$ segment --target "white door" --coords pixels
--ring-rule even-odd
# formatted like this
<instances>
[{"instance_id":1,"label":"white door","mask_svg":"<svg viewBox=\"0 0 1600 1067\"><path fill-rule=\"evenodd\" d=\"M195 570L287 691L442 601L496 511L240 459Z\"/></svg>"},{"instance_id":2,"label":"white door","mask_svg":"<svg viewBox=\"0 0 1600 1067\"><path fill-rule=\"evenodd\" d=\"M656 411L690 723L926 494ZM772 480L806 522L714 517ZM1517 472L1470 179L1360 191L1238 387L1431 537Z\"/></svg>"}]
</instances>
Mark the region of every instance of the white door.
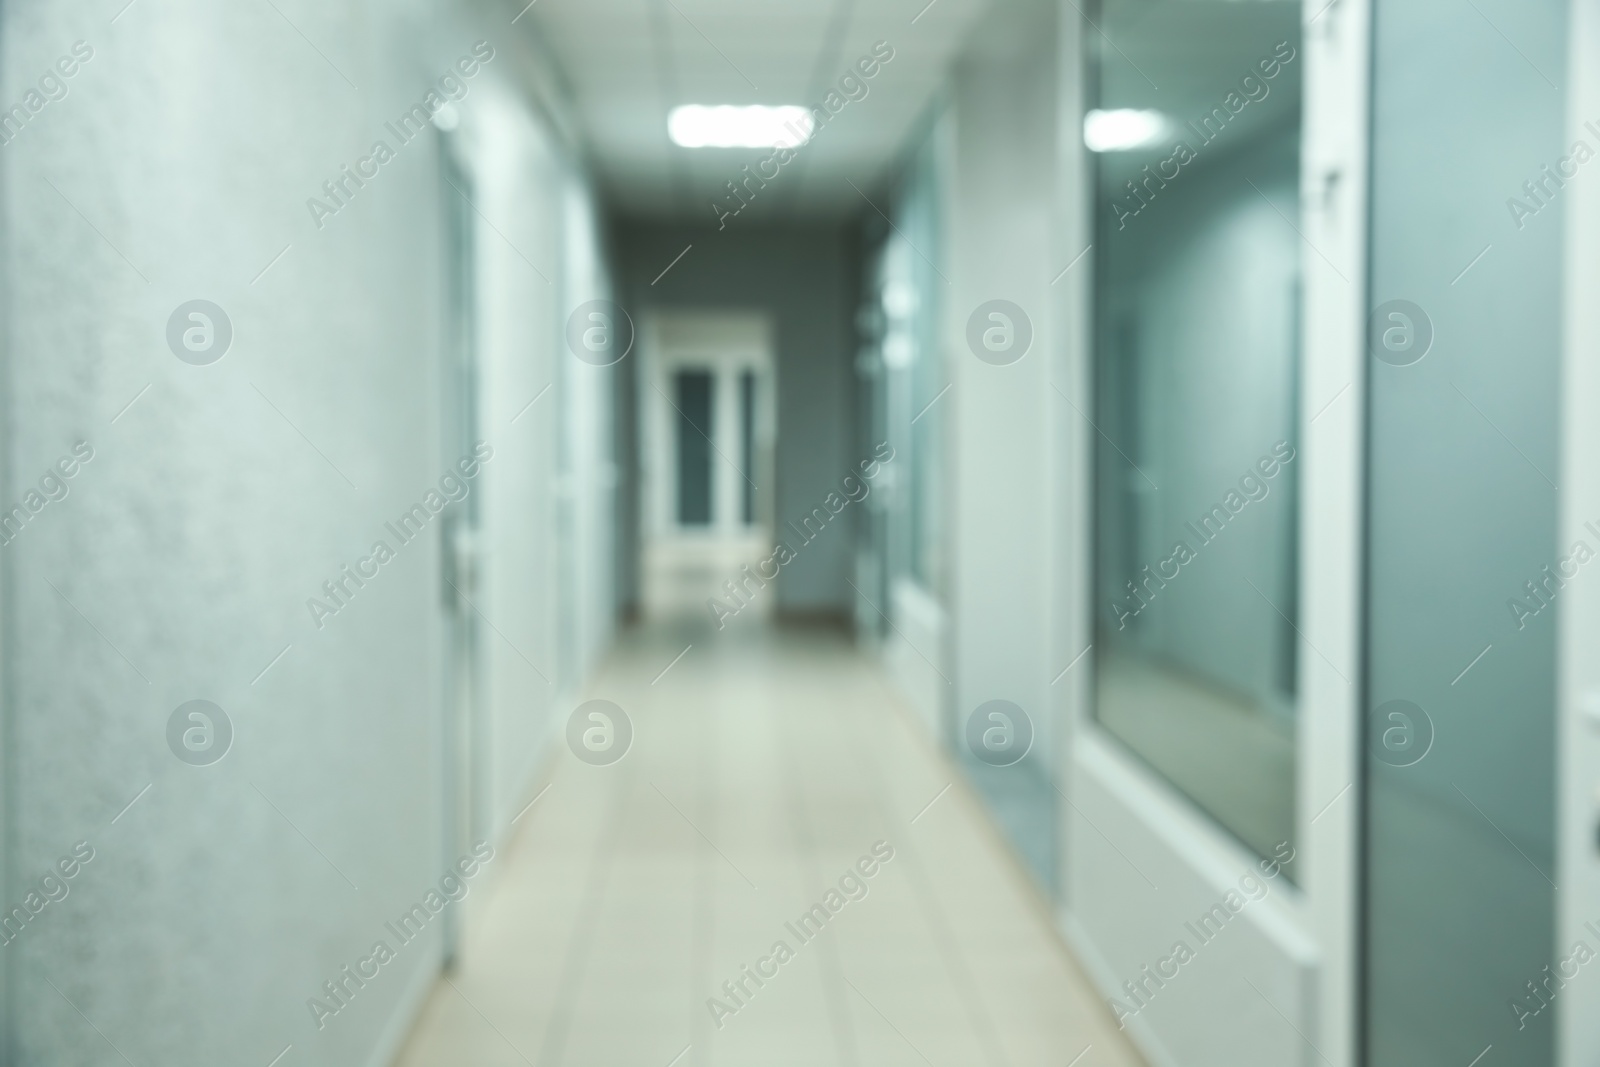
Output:
<instances>
[{"instance_id":1,"label":"white door","mask_svg":"<svg viewBox=\"0 0 1600 1067\"><path fill-rule=\"evenodd\" d=\"M775 602L775 590L743 578L741 569L769 556L773 538L773 457L775 438L775 384L769 322L759 313L659 313L647 318L643 334L641 403L645 517L643 542L644 612L654 616L707 611L708 599L739 607L740 618L764 617ZM730 582L740 591L738 600L730 602Z\"/></svg>"},{"instance_id":2,"label":"white door","mask_svg":"<svg viewBox=\"0 0 1600 1067\"><path fill-rule=\"evenodd\" d=\"M480 551L479 492L473 492L446 507L441 528L441 600L445 608L444 706L442 738L442 861L447 867L472 850L473 843L490 839L486 723L477 614L472 605L477 599ZM445 254L444 274L448 292L441 357L442 460L447 466L470 454L479 438L478 381L474 255L474 217L466 199L472 183L455 156L456 141L447 137L442 151ZM444 950L447 965L453 962L461 938L460 908L444 911Z\"/></svg>"}]
</instances>

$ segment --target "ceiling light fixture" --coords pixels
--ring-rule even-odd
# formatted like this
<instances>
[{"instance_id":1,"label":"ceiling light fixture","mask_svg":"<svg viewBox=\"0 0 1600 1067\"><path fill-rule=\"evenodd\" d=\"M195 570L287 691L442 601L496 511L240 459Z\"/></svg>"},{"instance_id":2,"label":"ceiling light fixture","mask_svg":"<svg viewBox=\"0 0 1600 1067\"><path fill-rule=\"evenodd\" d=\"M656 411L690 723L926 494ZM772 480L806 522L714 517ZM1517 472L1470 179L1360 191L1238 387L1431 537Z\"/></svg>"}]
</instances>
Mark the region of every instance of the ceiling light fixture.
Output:
<instances>
[{"instance_id":1,"label":"ceiling light fixture","mask_svg":"<svg viewBox=\"0 0 1600 1067\"><path fill-rule=\"evenodd\" d=\"M813 133L813 118L809 109L801 106L729 105L682 105L672 109L667 120L670 139L679 146L691 148L713 147L730 148L796 148L808 141Z\"/></svg>"},{"instance_id":2,"label":"ceiling light fixture","mask_svg":"<svg viewBox=\"0 0 1600 1067\"><path fill-rule=\"evenodd\" d=\"M1084 117L1083 137L1086 147L1093 152L1129 151L1160 146L1171 134L1174 123L1160 111L1131 109L1090 110Z\"/></svg>"}]
</instances>

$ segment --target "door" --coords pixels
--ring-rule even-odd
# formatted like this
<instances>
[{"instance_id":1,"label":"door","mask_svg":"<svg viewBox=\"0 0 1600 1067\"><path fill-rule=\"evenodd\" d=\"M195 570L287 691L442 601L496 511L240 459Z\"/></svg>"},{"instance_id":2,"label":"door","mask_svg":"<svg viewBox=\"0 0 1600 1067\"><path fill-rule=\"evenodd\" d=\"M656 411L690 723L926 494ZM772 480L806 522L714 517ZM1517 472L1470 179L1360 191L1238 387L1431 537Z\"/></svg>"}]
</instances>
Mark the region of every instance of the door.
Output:
<instances>
[{"instance_id":1,"label":"door","mask_svg":"<svg viewBox=\"0 0 1600 1067\"><path fill-rule=\"evenodd\" d=\"M699 612L721 627L731 615L746 620L768 616L777 602L771 582L744 578L742 570L770 556L774 538L773 491L776 408L769 326L764 316L748 313L681 313L651 317L646 325L641 409L645 425L644 612L654 616Z\"/></svg>"},{"instance_id":2,"label":"door","mask_svg":"<svg viewBox=\"0 0 1600 1067\"><path fill-rule=\"evenodd\" d=\"M1090 229L1072 248L1092 247L1078 300L1089 314L1072 442L1093 457L1079 500L1089 616L1070 648L1083 649L1085 670L1066 674L1074 722L1065 827L1068 926L1118 1017L1155 1063L1352 1064L1354 993L1358 674L1362 341L1363 187L1364 4L1333 4L1308 31L1299 3L1196 4L1173 0L1102 0L1098 28L1081 36L1089 93L1076 152L1086 152Z\"/></svg>"},{"instance_id":3,"label":"door","mask_svg":"<svg viewBox=\"0 0 1600 1067\"><path fill-rule=\"evenodd\" d=\"M480 654L480 625L474 604L478 598L481 489L447 505L441 526L441 599L445 617L444 698L442 746L443 862L447 868L471 851L474 842L490 840L486 724ZM442 464L449 470L480 441L477 391L479 378L476 333L474 214L470 205L471 182L456 153L457 140L447 133L442 139L445 289L447 293L442 349ZM460 942L462 908L447 908L443 914L446 966L453 962Z\"/></svg>"}]
</instances>

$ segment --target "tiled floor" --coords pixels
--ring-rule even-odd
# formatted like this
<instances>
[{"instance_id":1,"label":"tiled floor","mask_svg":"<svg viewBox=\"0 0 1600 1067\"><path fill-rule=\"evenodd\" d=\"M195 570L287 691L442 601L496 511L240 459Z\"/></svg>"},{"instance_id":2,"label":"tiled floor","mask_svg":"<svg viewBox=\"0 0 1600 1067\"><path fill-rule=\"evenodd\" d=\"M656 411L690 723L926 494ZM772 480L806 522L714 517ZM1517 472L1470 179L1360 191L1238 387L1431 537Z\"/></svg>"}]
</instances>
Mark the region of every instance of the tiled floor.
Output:
<instances>
[{"instance_id":1,"label":"tiled floor","mask_svg":"<svg viewBox=\"0 0 1600 1067\"><path fill-rule=\"evenodd\" d=\"M721 633L658 624L629 634L591 691L624 707L636 728L630 753L612 767L591 767L563 752L546 793L520 820L494 887L473 923L459 969L435 989L399 1062L402 1067L689 1067L841 1064L845 1067L1106 1067L1141 1063L1050 929L1044 908L963 783L953 783L948 763L917 735L878 671L833 632L732 627ZM860 865L873 875L844 885L856 899L827 892L876 845L892 859ZM798 921L816 904L838 907L818 934ZM760 985L741 974L744 964L767 972ZM674 656L692 642L688 654L652 683ZM771 955L780 941L793 955L781 962ZM712 1017L711 996L731 1010ZM737 1001L722 985L743 981Z\"/></svg>"}]
</instances>

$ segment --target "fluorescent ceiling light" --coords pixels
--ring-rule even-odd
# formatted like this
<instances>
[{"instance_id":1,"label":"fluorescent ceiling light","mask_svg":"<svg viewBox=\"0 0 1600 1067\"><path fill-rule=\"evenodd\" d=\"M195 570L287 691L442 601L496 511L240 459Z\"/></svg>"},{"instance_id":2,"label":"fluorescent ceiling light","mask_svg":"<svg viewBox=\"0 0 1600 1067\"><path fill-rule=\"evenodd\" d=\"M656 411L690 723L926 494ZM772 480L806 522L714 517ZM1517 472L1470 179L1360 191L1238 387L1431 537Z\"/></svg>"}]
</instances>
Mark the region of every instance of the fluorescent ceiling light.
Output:
<instances>
[{"instance_id":1,"label":"fluorescent ceiling light","mask_svg":"<svg viewBox=\"0 0 1600 1067\"><path fill-rule=\"evenodd\" d=\"M1163 113L1153 110L1116 109L1112 110L1091 110L1085 115L1083 135L1086 147L1095 152L1127 151L1160 146L1170 134L1173 124Z\"/></svg>"},{"instance_id":2,"label":"fluorescent ceiling light","mask_svg":"<svg viewBox=\"0 0 1600 1067\"><path fill-rule=\"evenodd\" d=\"M673 108L668 117L668 133L674 143L684 147L796 148L808 141L813 131L813 118L809 109L801 106L729 105L684 105Z\"/></svg>"}]
</instances>

